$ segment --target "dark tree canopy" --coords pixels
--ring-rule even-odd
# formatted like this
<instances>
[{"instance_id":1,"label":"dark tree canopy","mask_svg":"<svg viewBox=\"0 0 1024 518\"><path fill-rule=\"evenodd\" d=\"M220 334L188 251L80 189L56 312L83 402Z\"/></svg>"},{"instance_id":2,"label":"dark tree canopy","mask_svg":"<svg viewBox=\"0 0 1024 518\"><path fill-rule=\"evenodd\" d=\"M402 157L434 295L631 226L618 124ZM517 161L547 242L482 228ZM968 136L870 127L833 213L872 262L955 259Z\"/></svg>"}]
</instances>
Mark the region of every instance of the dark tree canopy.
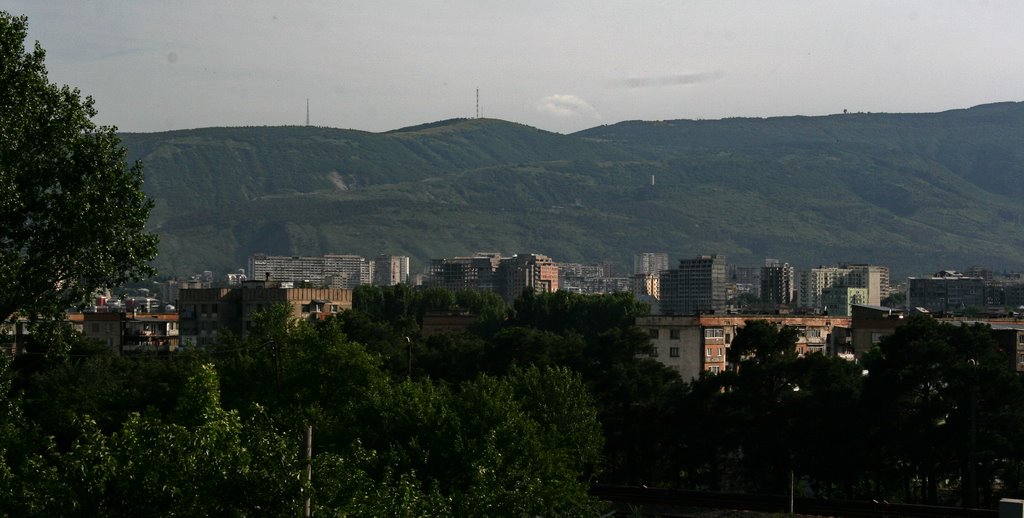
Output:
<instances>
[{"instance_id":1,"label":"dark tree canopy","mask_svg":"<svg viewBox=\"0 0 1024 518\"><path fill-rule=\"evenodd\" d=\"M107 287L153 274L148 262L156 256L158 238L143 229L153 203L141 191L143 177L140 163L129 167L115 127L98 126L91 121L96 114L91 97L82 97L77 89L49 83L44 63L44 52L37 42L32 51L26 51L27 19L0 11L0 322L19 312L29 316L54 314L81 301L97 287Z\"/></svg>"}]
</instances>

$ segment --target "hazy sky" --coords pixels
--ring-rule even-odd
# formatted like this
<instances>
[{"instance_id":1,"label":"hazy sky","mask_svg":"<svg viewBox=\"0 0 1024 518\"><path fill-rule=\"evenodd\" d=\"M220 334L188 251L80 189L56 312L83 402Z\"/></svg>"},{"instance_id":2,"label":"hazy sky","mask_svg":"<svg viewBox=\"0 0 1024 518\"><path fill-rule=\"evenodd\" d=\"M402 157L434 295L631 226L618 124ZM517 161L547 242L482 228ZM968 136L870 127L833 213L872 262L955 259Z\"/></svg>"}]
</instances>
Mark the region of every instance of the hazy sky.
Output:
<instances>
[{"instance_id":1,"label":"hazy sky","mask_svg":"<svg viewBox=\"0 0 1024 518\"><path fill-rule=\"evenodd\" d=\"M837 113L843 111L928 112L1024 98L1024 1L975 1L676 0L672 1L374 1L54 0L7 0L0 9L29 16L30 36L46 49L51 82L74 85L96 99L100 123L117 125L122 131L152 131L212 126L304 124L308 97L313 125L380 131L476 113L475 90L479 87L481 114L563 133L631 119L657 120Z\"/></svg>"}]
</instances>

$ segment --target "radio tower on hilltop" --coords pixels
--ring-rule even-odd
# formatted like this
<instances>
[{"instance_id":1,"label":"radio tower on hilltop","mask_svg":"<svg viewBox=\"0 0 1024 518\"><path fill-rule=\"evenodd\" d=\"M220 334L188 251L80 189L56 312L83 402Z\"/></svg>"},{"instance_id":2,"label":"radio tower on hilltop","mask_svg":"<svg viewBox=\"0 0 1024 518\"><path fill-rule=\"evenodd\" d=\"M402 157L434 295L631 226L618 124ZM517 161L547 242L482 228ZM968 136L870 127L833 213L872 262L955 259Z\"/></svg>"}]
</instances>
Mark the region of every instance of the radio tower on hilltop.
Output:
<instances>
[{"instance_id":1,"label":"radio tower on hilltop","mask_svg":"<svg viewBox=\"0 0 1024 518\"><path fill-rule=\"evenodd\" d=\"M309 100L307 97L306 102L306 119L305 124L307 127L310 126L309 105Z\"/></svg>"},{"instance_id":2,"label":"radio tower on hilltop","mask_svg":"<svg viewBox=\"0 0 1024 518\"><path fill-rule=\"evenodd\" d=\"M479 93L479 88L477 88L476 91L476 118L478 119L480 118L480 114Z\"/></svg>"}]
</instances>

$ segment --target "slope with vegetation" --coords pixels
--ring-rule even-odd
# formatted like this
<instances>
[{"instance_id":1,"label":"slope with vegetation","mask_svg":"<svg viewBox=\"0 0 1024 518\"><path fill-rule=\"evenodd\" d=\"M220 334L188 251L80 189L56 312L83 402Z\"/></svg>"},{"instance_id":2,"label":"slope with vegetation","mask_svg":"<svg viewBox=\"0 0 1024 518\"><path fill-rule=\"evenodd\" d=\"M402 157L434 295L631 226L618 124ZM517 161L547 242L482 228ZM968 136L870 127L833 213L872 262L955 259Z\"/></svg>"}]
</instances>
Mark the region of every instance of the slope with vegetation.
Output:
<instances>
[{"instance_id":1,"label":"slope with vegetation","mask_svg":"<svg viewBox=\"0 0 1024 518\"><path fill-rule=\"evenodd\" d=\"M382 253L411 255L415 262L481 250L534 251L565 261L613 260L625 266L635 250L666 250L678 257L724 252L734 263L757 264L767 255L805 266L840 261L888 263L897 273L918 273L977 264L1009 269L1024 268L1018 251L1024 242L1024 182L1024 103L1003 103L933 114L869 114L704 121L626 122L565 136L491 119L449 120L380 134L313 127L220 128L122 136L131 156L146 163L146 192L156 200L150 227L162 237L157 266L165 273L237 269L251 253L292 254L353 253L369 256Z\"/></svg>"}]
</instances>

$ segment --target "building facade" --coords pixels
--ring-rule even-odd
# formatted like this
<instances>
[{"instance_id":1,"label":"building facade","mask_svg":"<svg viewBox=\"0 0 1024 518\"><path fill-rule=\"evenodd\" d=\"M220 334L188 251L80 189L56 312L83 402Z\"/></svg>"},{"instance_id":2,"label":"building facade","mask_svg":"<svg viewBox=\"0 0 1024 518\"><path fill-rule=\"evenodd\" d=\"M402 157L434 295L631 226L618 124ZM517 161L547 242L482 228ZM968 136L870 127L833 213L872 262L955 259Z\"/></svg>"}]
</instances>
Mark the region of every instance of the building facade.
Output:
<instances>
[{"instance_id":1,"label":"building facade","mask_svg":"<svg viewBox=\"0 0 1024 518\"><path fill-rule=\"evenodd\" d=\"M727 300L726 281L726 258L721 255L708 255L690 259L681 260L677 268L661 271L660 276L660 306L662 314L688 315L725 309Z\"/></svg>"},{"instance_id":2,"label":"building facade","mask_svg":"<svg viewBox=\"0 0 1024 518\"><path fill-rule=\"evenodd\" d=\"M846 339L845 331L850 325L850 318L813 315L650 315L636 318L636 325L648 335L651 348L645 355L674 370L685 380L697 379L704 371L715 375L727 369L728 350L735 336L749 320L766 320L775 325L793 328L797 331L798 338L796 348L797 354L827 353L834 341Z\"/></svg>"},{"instance_id":3,"label":"building facade","mask_svg":"<svg viewBox=\"0 0 1024 518\"><path fill-rule=\"evenodd\" d=\"M761 287L760 292L762 301L767 304L777 306L788 306L795 301L796 288L795 283L794 268L787 263L781 263L776 260L768 260L761 269L760 280Z\"/></svg>"},{"instance_id":4,"label":"building facade","mask_svg":"<svg viewBox=\"0 0 1024 518\"><path fill-rule=\"evenodd\" d=\"M332 254L320 256L272 256L264 254L256 254L249 257L248 280L257 281L291 282L297 285L351 289L363 285L372 284L372 263L360 256Z\"/></svg>"},{"instance_id":5,"label":"building facade","mask_svg":"<svg viewBox=\"0 0 1024 518\"><path fill-rule=\"evenodd\" d=\"M668 254L663 252L642 252L634 255L634 274L645 274L657 276L661 271L669 269L669 261Z\"/></svg>"},{"instance_id":6,"label":"building facade","mask_svg":"<svg viewBox=\"0 0 1024 518\"><path fill-rule=\"evenodd\" d=\"M399 284L406 284L409 282L410 268L409 256L404 256L382 255L374 259L373 264L373 284L377 286L393 286Z\"/></svg>"},{"instance_id":7,"label":"building facade","mask_svg":"<svg viewBox=\"0 0 1024 518\"><path fill-rule=\"evenodd\" d=\"M292 288L290 284L271 281L248 281L240 287L196 289L181 290L179 300L180 333L182 342L202 346L214 343L219 332L228 331L239 337L246 337L252 328L253 316L278 304L288 305L292 318L322 319L352 307L352 291L348 289L332 288Z\"/></svg>"},{"instance_id":8,"label":"building facade","mask_svg":"<svg viewBox=\"0 0 1024 518\"><path fill-rule=\"evenodd\" d=\"M977 277L968 277L958 272L952 271L941 271L930 277L912 277L908 279L907 308L921 308L933 313L942 313L960 311L970 308L985 308L986 304L984 279Z\"/></svg>"}]
</instances>

